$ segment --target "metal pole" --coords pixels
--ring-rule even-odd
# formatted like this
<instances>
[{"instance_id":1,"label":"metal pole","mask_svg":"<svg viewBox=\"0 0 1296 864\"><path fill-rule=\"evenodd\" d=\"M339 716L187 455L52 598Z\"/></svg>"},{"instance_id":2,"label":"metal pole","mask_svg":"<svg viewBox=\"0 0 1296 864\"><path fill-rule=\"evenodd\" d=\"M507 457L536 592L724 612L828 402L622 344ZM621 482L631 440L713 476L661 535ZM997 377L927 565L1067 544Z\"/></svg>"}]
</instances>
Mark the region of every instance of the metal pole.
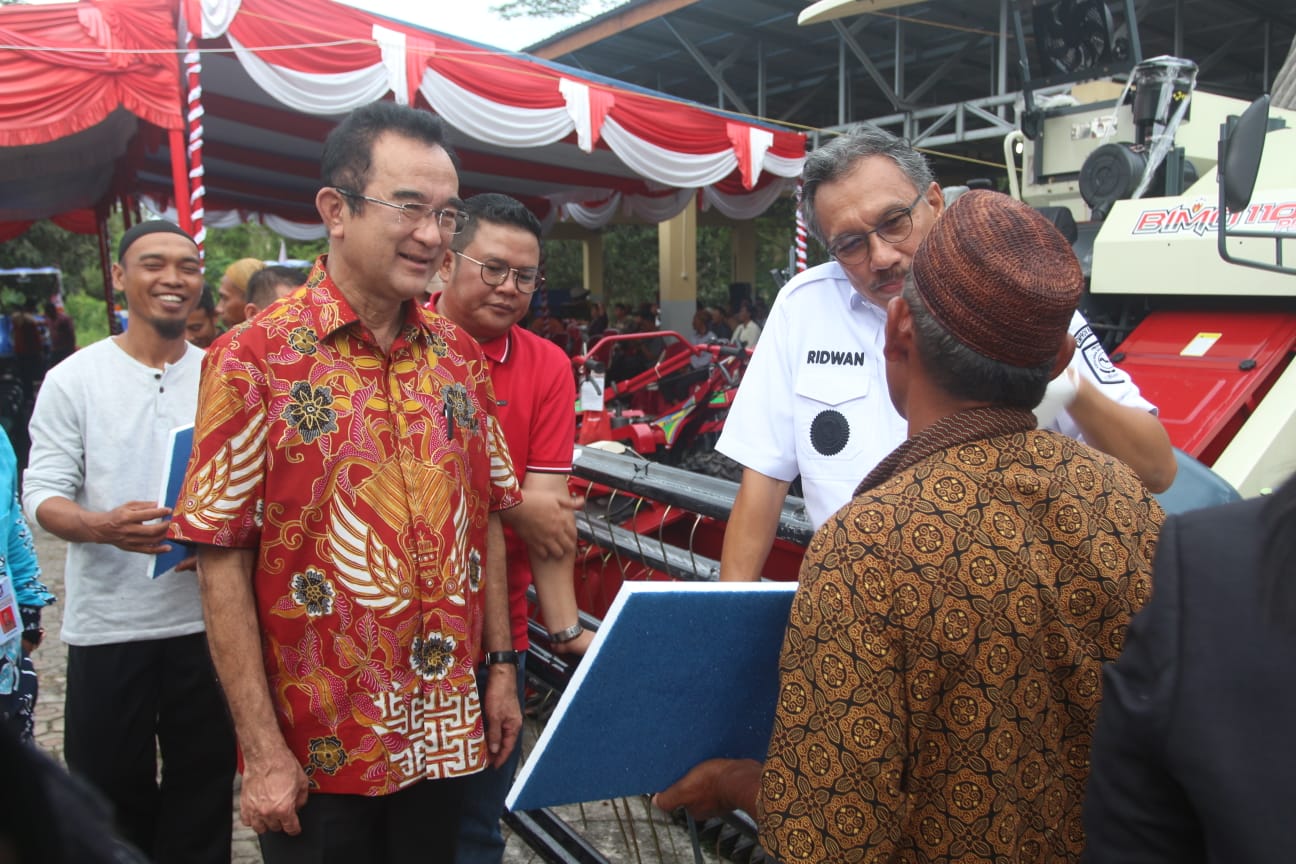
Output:
<instances>
[{"instance_id":1,"label":"metal pole","mask_svg":"<svg viewBox=\"0 0 1296 864\"><path fill-rule=\"evenodd\" d=\"M1008 49L1008 29L1009 23L1008 0L1000 0L999 33L997 47L998 54L997 61L997 79L995 93L996 97L1006 93L1008 69L1007 61ZM1001 105L997 110L997 114L1000 119L1006 119L1006 106Z\"/></svg>"},{"instance_id":2,"label":"metal pole","mask_svg":"<svg viewBox=\"0 0 1296 864\"><path fill-rule=\"evenodd\" d=\"M905 46L903 21L897 18L895 22L895 43L894 48L895 54L893 76L893 88L898 98L903 102L905 93Z\"/></svg>"},{"instance_id":3,"label":"metal pole","mask_svg":"<svg viewBox=\"0 0 1296 864\"><path fill-rule=\"evenodd\" d=\"M838 125L845 126L849 122L847 100L847 93L848 77L846 67L846 45L843 37L839 35L838 84Z\"/></svg>"},{"instance_id":4,"label":"metal pole","mask_svg":"<svg viewBox=\"0 0 1296 864\"><path fill-rule=\"evenodd\" d=\"M1269 20L1265 20L1263 27L1262 79L1262 92L1268 94L1270 87L1270 59L1271 25Z\"/></svg>"},{"instance_id":5,"label":"metal pole","mask_svg":"<svg viewBox=\"0 0 1296 864\"><path fill-rule=\"evenodd\" d=\"M1175 0L1174 8L1173 29L1173 53L1175 57L1183 57L1183 35L1182 12L1183 0Z\"/></svg>"},{"instance_id":6,"label":"metal pole","mask_svg":"<svg viewBox=\"0 0 1296 864\"><path fill-rule=\"evenodd\" d=\"M96 225L97 229L98 249L103 280L103 292L105 301L108 326L108 331L112 336L121 333L120 321L115 313L115 303L114 290L111 272L111 255L107 221L107 211L97 214Z\"/></svg>"}]
</instances>

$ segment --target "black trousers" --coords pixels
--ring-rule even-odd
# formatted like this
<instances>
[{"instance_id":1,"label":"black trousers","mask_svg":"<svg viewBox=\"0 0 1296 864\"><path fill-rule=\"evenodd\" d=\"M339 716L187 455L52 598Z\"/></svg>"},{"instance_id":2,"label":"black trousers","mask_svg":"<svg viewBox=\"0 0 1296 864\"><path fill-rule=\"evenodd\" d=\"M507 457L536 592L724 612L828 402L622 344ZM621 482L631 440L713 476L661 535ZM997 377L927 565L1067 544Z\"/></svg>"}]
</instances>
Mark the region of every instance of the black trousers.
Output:
<instances>
[{"instance_id":1,"label":"black trousers","mask_svg":"<svg viewBox=\"0 0 1296 864\"><path fill-rule=\"evenodd\" d=\"M233 776L235 767L235 745L232 724L208 652L204 633L186 636L97 646L69 646L65 725L65 756L69 769L86 779L110 801L121 835L159 864L229 864L231 853ZM157 763L159 751L162 763L160 784Z\"/></svg>"},{"instance_id":2,"label":"black trousers","mask_svg":"<svg viewBox=\"0 0 1296 864\"><path fill-rule=\"evenodd\" d=\"M298 815L303 830L295 837L279 832L268 832L260 836L260 844L265 864L452 864L466 777L440 780L424 780L393 794L375 797L311 793Z\"/></svg>"}]
</instances>

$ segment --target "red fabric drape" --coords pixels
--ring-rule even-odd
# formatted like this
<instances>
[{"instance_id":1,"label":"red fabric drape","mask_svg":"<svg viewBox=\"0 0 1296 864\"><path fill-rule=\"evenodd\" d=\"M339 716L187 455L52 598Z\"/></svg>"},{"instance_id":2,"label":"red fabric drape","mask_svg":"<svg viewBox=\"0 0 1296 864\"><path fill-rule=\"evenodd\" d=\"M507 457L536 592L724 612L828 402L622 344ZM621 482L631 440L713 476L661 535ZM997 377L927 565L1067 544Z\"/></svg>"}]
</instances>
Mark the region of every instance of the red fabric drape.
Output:
<instances>
[{"instance_id":1,"label":"red fabric drape","mask_svg":"<svg viewBox=\"0 0 1296 864\"><path fill-rule=\"evenodd\" d=\"M327 20L321 19L321 5L310 0L278 0L274 4L263 6L252 12L244 9L233 20L227 33L247 48L258 49L276 46L343 42L357 40L349 44L333 44L296 50L267 51L261 54L262 58L284 68L316 74L349 72L381 62L381 50L373 43L372 24L374 19L371 14L340 4L329 4ZM392 22L392 29L409 30Z\"/></svg>"},{"instance_id":2,"label":"red fabric drape","mask_svg":"<svg viewBox=\"0 0 1296 864\"><path fill-rule=\"evenodd\" d=\"M448 80L472 92L487 95L492 99L515 107L530 109L548 109L564 107L565 101L558 88L561 76L549 68L509 55L496 54L461 43L456 43L448 50L441 50L429 60L429 65Z\"/></svg>"},{"instance_id":3,"label":"red fabric drape","mask_svg":"<svg viewBox=\"0 0 1296 864\"><path fill-rule=\"evenodd\" d=\"M93 234L97 232L97 218L94 211L90 209L79 209L60 214L50 218L56 225L74 233ZM35 221L17 221L13 222L0 222L0 242L5 242L18 238L23 234L33 225Z\"/></svg>"},{"instance_id":4,"label":"red fabric drape","mask_svg":"<svg viewBox=\"0 0 1296 864\"><path fill-rule=\"evenodd\" d=\"M88 208L70 211L52 217L52 221L61 228L75 233L86 234L95 234L98 229L98 218L94 210Z\"/></svg>"},{"instance_id":5,"label":"red fabric drape","mask_svg":"<svg viewBox=\"0 0 1296 864\"><path fill-rule=\"evenodd\" d=\"M19 222L0 222L0 242L6 242L16 239L26 232L35 223L30 221L23 221Z\"/></svg>"},{"instance_id":6,"label":"red fabric drape","mask_svg":"<svg viewBox=\"0 0 1296 864\"><path fill-rule=\"evenodd\" d=\"M15 47L0 53L0 93L10 94L0 102L0 147L42 144L94 126L120 105L148 122L166 128L183 128L178 83L179 67L175 51L174 4L169 0L84 0L80 3L51 6L10 6L0 9L0 44ZM138 53L142 50L162 53Z\"/></svg>"}]
</instances>

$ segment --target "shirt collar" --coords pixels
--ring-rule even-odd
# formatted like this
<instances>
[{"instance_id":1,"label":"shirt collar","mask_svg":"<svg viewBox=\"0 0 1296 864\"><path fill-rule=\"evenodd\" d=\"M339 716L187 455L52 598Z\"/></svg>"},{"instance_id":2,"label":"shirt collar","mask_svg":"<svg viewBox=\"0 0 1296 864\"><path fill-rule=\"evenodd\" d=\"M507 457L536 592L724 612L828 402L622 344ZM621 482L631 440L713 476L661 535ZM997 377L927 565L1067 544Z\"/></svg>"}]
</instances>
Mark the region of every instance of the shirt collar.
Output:
<instances>
[{"instance_id":1,"label":"shirt collar","mask_svg":"<svg viewBox=\"0 0 1296 864\"><path fill-rule=\"evenodd\" d=\"M504 334L492 340L478 343L483 353L492 364L506 364L511 357L514 328L520 326L515 324L508 329ZM441 314L435 311L443 292L435 292L424 307L436 314Z\"/></svg>"},{"instance_id":2,"label":"shirt collar","mask_svg":"<svg viewBox=\"0 0 1296 864\"><path fill-rule=\"evenodd\" d=\"M507 363L511 356L513 337L513 327L510 327L504 334L488 342L480 343L480 347L485 355L492 363L499 364Z\"/></svg>"},{"instance_id":3,"label":"shirt collar","mask_svg":"<svg viewBox=\"0 0 1296 864\"><path fill-rule=\"evenodd\" d=\"M305 298L301 316L320 338L326 338L351 324L362 326L356 313L327 271L327 253L317 259L307 280ZM431 332L425 311L415 302L406 302L403 306L405 319L400 334L407 339L421 338L426 344Z\"/></svg>"},{"instance_id":4,"label":"shirt collar","mask_svg":"<svg viewBox=\"0 0 1296 864\"><path fill-rule=\"evenodd\" d=\"M837 268L837 276L839 283L844 288L846 305L851 312L861 312L865 314L870 314L884 322L887 316L885 311L859 293L852 285L847 275L837 262L833 262L833 266Z\"/></svg>"}]
</instances>

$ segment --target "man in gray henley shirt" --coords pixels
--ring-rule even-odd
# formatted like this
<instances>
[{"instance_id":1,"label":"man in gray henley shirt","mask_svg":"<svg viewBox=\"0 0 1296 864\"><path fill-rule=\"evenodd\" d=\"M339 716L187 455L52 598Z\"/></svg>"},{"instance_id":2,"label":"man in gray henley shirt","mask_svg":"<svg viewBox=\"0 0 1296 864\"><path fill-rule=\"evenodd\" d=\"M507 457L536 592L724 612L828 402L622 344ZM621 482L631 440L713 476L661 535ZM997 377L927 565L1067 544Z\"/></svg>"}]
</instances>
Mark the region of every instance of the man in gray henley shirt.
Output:
<instances>
[{"instance_id":1,"label":"man in gray henley shirt","mask_svg":"<svg viewBox=\"0 0 1296 864\"><path fill-rule=\"evenodd\" d=\"M185 324L203 286L198 247L178 226L162 220L137 224L124 235L112 273L115 288L125 293L130 315L128 330L77 351L46 374L30 423L32 445L23 494L25 513L48 531L69 541L62 640L69 645L65 721L65 755L69 768L96 786L112 804L121 833L155 862L230 862L233 731L208 653L195 574L177 568L152 579L155 555L169 548L163 540L169 510L156 506L170 429L194 422L202 351L184 341ZM159 748L163 759L160 786L156 762Z\"/></svg>"}]
</instances>

